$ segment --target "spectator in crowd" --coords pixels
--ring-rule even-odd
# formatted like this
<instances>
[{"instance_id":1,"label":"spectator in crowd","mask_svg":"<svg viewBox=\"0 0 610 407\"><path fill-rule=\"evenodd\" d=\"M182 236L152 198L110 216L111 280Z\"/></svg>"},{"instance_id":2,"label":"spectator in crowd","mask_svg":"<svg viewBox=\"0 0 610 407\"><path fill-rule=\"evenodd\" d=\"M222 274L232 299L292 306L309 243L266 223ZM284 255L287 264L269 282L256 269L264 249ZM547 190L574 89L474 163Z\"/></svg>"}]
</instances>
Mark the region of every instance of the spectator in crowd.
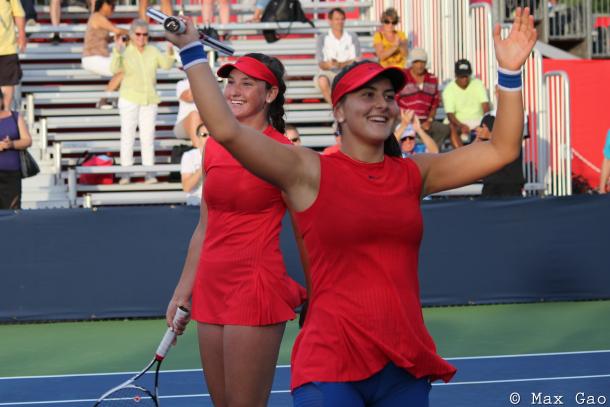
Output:
<instances>
[{"instance_id":1,"label":"spectator in crowd","mask_svg":"<svg viewBox=\"0 0 610 407\"><path fill-rule=\"evenodd\" d=\"M18 52L24 52L26 48L25 17L25 13L19 0L4 0L0 2L0 89L3 95L3 109L7 111L11 110L14 96L15 86L19 84L22 76L22 72L19 61ZM15 36L15 26L17 26L18 34Z\"/></svg>"},{"instance_id":2,"label":"spectator in crowd","mask_svg":"<svg viewBox=\"0 0 610 407\"><path fill-rule=\"evenodd\" d=\"M20 155L19 150L25 150L31 145L32 141L28 129L22 116L17 112L5 109L1 92L0 95L0 204L0 209L21 209L21 174Z\"/></svg>"},{"instance_id":3,"label":"spectator in crowd","mask_svg":"<svg viewBox=\"0 0 610 407\"><path fill-rule=\"evenodd\" d=\"M603 151L603 159L601 167L600 181L598 191L601 195L609 192L610 184L610 128L607 133L606 139Z\"/></svg>"},{"instance_id":4,"label":"spectator in crowd","mask_svg":"<svg viewBox=\"0 0 610 407\"><path fill-rule=\"evenodd\" d=\"M519 156L513 161L499 170L483 178L483 187L481 197L519 197L523 196L524 179L522 167L522 153L520 152ZM474 142L487 142L491 140L495 116L495 111L484 116L480 125L475 130L476 136Z\"/></svg>"},{"instance_id":5,"label":"spectator in crowd","mask_svg":"<svg viewBox=\"0 0 610 407\"><path fill-rule=\"evenodd\" d=\"M255 9L251 22L260 22L264 13L264 11L267 6L271 0L256 0L255 7Z\"/></svg>"},{"instance_id":6,"label":"spectator in crowd","mask_svg":"<svg viewBox=\"0 0 610 407\"><path fill-rule=\"evenodd\" d=\"M138 0L138 12L140 20L148 21L147 18L146 11L148 7L148 0ZM173 15L172 4L171 0L160 0L161 11L165 14L170 16Z\"/></svg>"},{"instance_id":7,"label":"spectator in crowd","mask_svg":"<svg viewBox=\"0 0 610 407\"><path fill-rule=\"evenodd\" d=\"M293 145L297 145L298 146L302 145L302 143L299 132L295 126L288 124L287 123L285 130L285 134L286 136Z\"/></svg>"},{"instance_id":8,"label":"spectator in crowd","mask_svg":"<svg viewBox=\"0 0 610 407\"><path fill-rule=\"evenodd\" d=\"M442 95L445 112L449 121L451 130L451 141L454 148L460 147L474 140L474 135L470 132L478 127L484 114L489 111L489 101L486 90L482 82L476 78L470 78L473 72L469 61L465 59L461 59L456 62L455 67L455 73L456 79L448 84L445 88Z\"/></svg>"},{"instance_id":9,"label":"spectator in crowd","mask_svg":"<svg viewBox=\"0 0 610 407\"><path fill-rule=\"evenodd\" d=\"M179 102L179 106L176 123L173 129L174 134L177 138L186 139L191 139L196 134L196 130L200 127L202 121L194 103L189 83L187 79L183 79L176 83L176 94Z\"/></svg>"},{"instance_id":10,"label":"spectator in crowd","mask_svg":"<svg viewBox=\"0 0 610 407\"><path fill-rule=\"evenodd\" d=\"M117 27L108 20L112 16L115 6L115 0L96 0L94 10L88 20L84 40L82 62L83 69L102 76L111 78L105 89L108 92L112 92L118 89L123 77L123 71L113 73L111 69L111 58L109 48L109 35L111 32L115 35L115 39L128 34L128 31ZM98 108L109 109L113 107L112 102L107 98L103 96L97 104Z\"/></svg>"},{"instance_id":11,"label":"spectator in crowd","mask_svg":"<svg viewBox=\"0 0 610 407\"><path fill-rule=\"evenodd\" d=\"M335 122L333 126L334 130L335 144L327 147L323 150L322 154L327 155L340 151L341 147L342 139L341 131L341 127L339 123Z\"/></svg>"},{"instance_id":12,"label":"spectator in crowd","mask_svg":"<svg viewBox=\"0 0 610 407\"><path fill-rule=\"evenodd\" d=\"M168 69L174 64L173 47L168 44L166 54L161 53L156 47L148 44L148 22L136 18L131 24L129 45L125 46L124 39L120 36L116 38L111 61L111 71L115 73L123 71L125 75L120 88L119 107L121 126L121 146L120 157L122 166L133 166L133 149L136 132L136 128L139 128L142 162L144 166L154 166L154 136L157 107L160 99L156 91L156 73L158 68ZM148 174L145 178L145 183L156 183L158 179ZM130 182L130 177L125 175L120 178L119 184L126 184Z\"/></svg>"},{"instance_id":13,"label":"spectator in crowd","mask_svg":"<svg viewBox=\"0 0 610 407\"><path fill-rule=\"evenodd\" d=\"M360 43L356 34L345 31L344 28L346 16L344 11L340 8L334 8L329 11L328 16L330 28L326 33L318 36L316 46L316 59L318 63L319 70L314 79L316 85L321 92L326 102L331 104L330 94L331 85L336 74L344 67L359 59L361 54Z\"/></svg>"},{"instance_id":14,"label":"spectator in crowd","mask_svg":"<svg viewBox=\"0 0 610 407\"><path fill-rule=\"evenodd\" d=\"M202 192L202 188L204 176L202 165L204 150L209 134L204 124L200 122L200 125L196 128L196 132L190 136L192 142L193 148L182 155L181 162L181 181L183 189L187 194L186 201L186 205L201 205Z\"/></svg>"},{"instance_id":15,"label":"spectator in crowd","mask_svg":"<svg viewBox=\"0 0 610 407\"><path fill-rule=\"evenodd\" d=\"M421 123L422 129L433 138L439 148L443 146L445 140L450 134L450 130L449 126L435 120L437 109L440 103L440 95L438 87L438 78L426 69L427 59L427 54L425 50L421 48L416 48L411 51L409 55L411 62L410 68L406 70L407 83L397 97L398 106L402 109L410 109L414 110L416 115Z\"/></svg>"},{"instance_id":16,"label":"spectator in crowd","mask_svg":"<svg viewBox=\"0 0 610 407\"><path fill-rule=\"evenodd\" d=\"M202 0L202 16L203 24L207 26L212 25L214 18L214 4L216 0ZM223 24L228 24L230 21L230 4L229 0L218 0L220 23Z\"/></svg>"},{"instance_id":17,"label":"spectator in crowd","mask_svg":"<svg viewBox=\"0 0 610 407\"><path fill-rule=\"evenodd\" d=\"M58 28L61 20L61 8L63 1L61 0L50 0L49 5L49 11L51 23L52 26ZM89 10L92 14L95 9L96 0L69 0L68 3L70 5L77 5ZM52 45L58 45L61 41L61 37L59 32L54 32L52 39ZM27 16L27 10L26 12L26 18Z\"/></svg>"},{"instance_id":18,"label":"spectator in crowd","mask_svg":"<svg viewBox=\"0 0 610 407\"><path fill-rule=\"evenodd\" d=\"M37 21L37 13L35 9L34 0L21 0L21 4L24 10L25 14L26 25L31 26L32 26L37 24L36 19Z\"/></svg>"},{"instance_id":19,"label":"spectator in crowd","mask_svg":"<svg viewBox=\"0 0 610 407\"><path fill-rule=\"evenodd\" d=\"M394 134L399 141L403 157L407 157L411 155L423 153L438 153L439 151L438 147L434 141L423 129L419 119L413 110L401 110L401 121ZM420 141L416 140L419 135Z\"/></svg>"},{"instance_id":20,"label":"spectator in crowd","mask_svg":"<svg viewBox=\"0 0 610 407\"><path fill-rule=\"evenodd\" d=\"M392 67L405 68L408 53L407 48L407 36L403 31L395 29L399 21L399 17L395 8L388 8L381 14L381 21L382 25L379 31L374 34L373 43L379 63L384 67Z\"/></svg>"}]
</instances>

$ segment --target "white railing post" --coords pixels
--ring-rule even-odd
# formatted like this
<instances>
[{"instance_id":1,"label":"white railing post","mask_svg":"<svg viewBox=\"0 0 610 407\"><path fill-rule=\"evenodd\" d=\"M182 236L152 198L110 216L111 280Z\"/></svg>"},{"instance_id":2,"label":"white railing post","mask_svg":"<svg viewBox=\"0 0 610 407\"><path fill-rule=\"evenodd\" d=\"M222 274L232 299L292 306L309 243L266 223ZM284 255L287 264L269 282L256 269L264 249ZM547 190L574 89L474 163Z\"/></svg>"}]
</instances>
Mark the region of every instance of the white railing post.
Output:
<instances>
[{"instance_id":1,"label":"white railing post","mask_svg":"<svg viewBox=\"0 0 610 407\"><path fill-rule=\"evenodd\" d=\"M547 167L549 171L546 181L547 189L547 194L557 196L571 195L571 132L569 79L566 73L561 71L554 71L544 74L545 102L547 112L545 123L545 129L549 136L548 140L549 144L548 148L550 159Z\"/></svg>"},{"instance_id":2,"label":"white railing post","mask_svg":"<svg viewBox=\"0 0 610 407\"><path fill-rule=\"evenodd\" d=\"M47 122L47 118L42 118L39 123L40 123L39 128L39 133L40 153L41 159L45 160L48 158L47 154L48 132Z\"/></svg>"},{"instance_id":3,"label":"white railing post","mask_svg":"<svg viewBox=\"0 0 610 407\"><path fill-rule=\"evenodd\" d=\"M29 93L26 97L25 108L25 115L30 133L31 134L33 134L34 126L34 120L35 116L34 109L34 95Z\"/></svg>"},{"instance_id":4,"label":"white railing post","mask_svg":"<svg viewBox=\"0 0 610 407\"><path fill-rule=\"evenodd\" d=\"M77 205L76 201L77 196L76 179L76 172L74 168L70 168L69 170L68 168L68 179L67 177L68 185L68 197L70 204L71 207L76 207Z\"/></svg>"}]
</instances>

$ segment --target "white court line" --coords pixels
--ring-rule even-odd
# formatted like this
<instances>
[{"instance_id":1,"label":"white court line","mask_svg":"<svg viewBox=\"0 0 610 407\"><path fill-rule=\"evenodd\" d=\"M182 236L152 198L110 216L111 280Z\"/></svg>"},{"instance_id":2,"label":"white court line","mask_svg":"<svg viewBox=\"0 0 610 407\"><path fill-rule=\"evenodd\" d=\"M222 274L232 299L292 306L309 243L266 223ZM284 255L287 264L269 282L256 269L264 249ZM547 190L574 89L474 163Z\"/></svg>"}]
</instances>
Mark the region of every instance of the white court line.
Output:
<instances>
[{"instance_id":1,"label":"white court line","mask_svg":"<svg viewBox=\"0 0 610 407\"><path fill-rule=\"evenodd\" d=\"M447 358L443 358L446 360L476 360L483 359L506 358L533 357L556 356L570 355L589 354L610 353L610 350L595 350L593 351L586 351L564 352L546 353L526 354L504 355L475 356L471 357L463 357Z\"/></svg>"},{"instance_id":2,"label":"white court line","mask_svg":"<svg viewBox=\"0 0 610 407\"><path fill-rule=\"evenodd\" d=\"M46 401L24 402L20 402L0 403L0 406L18 406L29 405L52 404L81 403L86 403L84 402L92 403L97 401L97 399L77 399L73 400L62 400ZM160 399L169 399L192 398L203 398L210 397L210 394L206 393L199 394L179 395L159 396ZM290 393L290 390L274 390L270 393L277 394Z\"/></svg>"},{"instance_id":3,"label":"white court line","mask_svg":"<svg viewBox=\"0 0 610 407\"><path fill-rule=\"evenodd\" d=\"M447 383L433 383L432 386L440 386L463 385L493 384L506 383L526 382L547 381L565 380L584 379L610 378L610 374L606 374L602 375L573 376L559 377L547 377L539 378L517 379L498 380L480 381L453 382Z\"/></svg>"},{"instance_id":4,"label":"white court line","mask_svg":"<svg viewBox=\"0 0 610 407\"><path fill-rule=\"evenodd\" d=\"M452 361L459 360L475 360L482 359L532 357L557 356L570 355L589 354L610 353L610 350L596 350L592 351L559 352L551 353L522 354L510 355L501 355L481 356L463 357L445 358L443 359ZM76 374L56 375L26 376L4 377L0 377L0 380L34 379L57 378L97 376L126 375L138 373L134 371L134 372L97 373ZM163 370L162 373L173 373L196 372L203 370L199 368L199 369L166 370ZM280 369L289 368L291 365L277 365L276 368Z\"/></svg>"},{"instance_id":5,"label":"white court line","mask_svg":"<svg viewBox=\"0 0 610 407\"><path fill-rule=\"evenodd\" d=\"M1 380L24 379L36 379L59 378L97 376L132 375L137 373L140 371L134 371L132 372L122 372L100 373L67 374L61 375L50 375L28 376L0 377L0 382ZM167 370L161 370L161 374L170 373L179 373L200 372L203 370L199 368L197 369L189 369ZM290 368L290 365L277 365L276 367L277 369ZM153 374L156 372L147 372L147 374Z\"/></svg>"},{"instance_id":6,"label":"white court line","mask_svg":"<svg viewBox=\"0 0 610 407\"><path fill-rule=\"evenodd\" d=\"M553 377L539 378L517 379L501 380L479 381L458 382L444 383L433 383L433 386L471 385L494 384L524 382L554 381L561 380L593 379L600 378L606 378L610 377L610 373L605 375L570 376L564 377ZM46 401L22 402L0 403L0 406L22 406L29 405L52 404L82 403L87 402L94 402L98 399L81 399L79 400L62 400ZM207 393L202 393L200 394L179 395L161 396L158 398L165 399L192 398L203 398L211 396ZM290 390L273 390L270 394L281 394L290 393Z\"/></svg>"}]
</instances>

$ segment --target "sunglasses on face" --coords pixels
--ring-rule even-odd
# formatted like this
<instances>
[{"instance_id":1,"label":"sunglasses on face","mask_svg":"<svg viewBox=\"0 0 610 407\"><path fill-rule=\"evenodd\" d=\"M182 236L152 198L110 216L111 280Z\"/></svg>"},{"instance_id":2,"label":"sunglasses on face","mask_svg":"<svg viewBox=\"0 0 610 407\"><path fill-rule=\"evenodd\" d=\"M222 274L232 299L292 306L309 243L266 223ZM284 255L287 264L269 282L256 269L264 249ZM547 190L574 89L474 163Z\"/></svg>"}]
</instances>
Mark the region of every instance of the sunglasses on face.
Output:
<instances>
[{"instance_id":1,"label":"sunglasses on face","mask_svg":"<svg viewBox=\"0 0 610 407\"><path fill-rule=\"evenodd\" d=\"M415 137L413 136L406 136L402 138L401 141L410 140L415 140Z\"/></svg>"},{"instance_id":2,"label":"sunglasses on face","mask_svg":"<svg viewBox=\"0 0 610 407\"><path fill-rule=\"evenodd\" d=\"M388 24L395 25L399 23L397 22L399 21L395 20L384 19L383 22L384 24Z\"/></svg>"},{"instance_id":3,"label":"sunglasses on face","mask_svg":"<svg viewBox=\"0 0 610 407\"><path fill-rule=\"evenodd\" d=\"M300 137L295 137L297 138L289 138L289 141L294 142L292 143L299 141L300 141Z\"/></svg>"},{"instance_id":4,"label":"sunglasses on face","mask_svg":"<svg viewBox=\"0 0 610 407\"><path fill-rule=\"evenodd\" d=\"M138 32L134 33L134 35L139 37L141 36L146 38L146 36L147 38L149 34L147 33L136 33Z\"/></svg>"}]
</instances>

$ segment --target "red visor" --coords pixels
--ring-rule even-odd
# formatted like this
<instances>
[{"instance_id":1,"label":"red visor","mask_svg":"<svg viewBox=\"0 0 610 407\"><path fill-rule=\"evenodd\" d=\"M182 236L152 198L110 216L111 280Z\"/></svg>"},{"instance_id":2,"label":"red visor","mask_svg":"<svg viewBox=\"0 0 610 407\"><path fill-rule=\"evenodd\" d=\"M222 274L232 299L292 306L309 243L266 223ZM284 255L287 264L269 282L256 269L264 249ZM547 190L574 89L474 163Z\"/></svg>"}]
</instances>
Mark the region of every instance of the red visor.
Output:
<instances>
[{"instance_id":1,"label":"red visor","mask_svg":"<svg viewBox=\"0 0 610 407\"><path fill-rule=\"evenodd\" d=\"M233 63L229 63L225 64L218 69L217 73L218 77L227 78L233 68L237 69L247 75L253 78L264 81L273 86L280 87L276 77L270 69L265 64L254 58L246 56L242 56Z\"/></svg>"},{"instance_id":2,"label":"red visor","mask_svg":"<svg viewBox=\"0 0 610 407\"><path fill-rule=\"evenodd\" d=\"M406 83L406 78L403 70L395 67L384 68L376 62L368 62L358 65L353 68L341 78L332 91L332 105L335 106L341 99L345 95L356 90L378 76L384 76L390 80L396 92L400 91Z\"/></svg>"}]
</instances>

